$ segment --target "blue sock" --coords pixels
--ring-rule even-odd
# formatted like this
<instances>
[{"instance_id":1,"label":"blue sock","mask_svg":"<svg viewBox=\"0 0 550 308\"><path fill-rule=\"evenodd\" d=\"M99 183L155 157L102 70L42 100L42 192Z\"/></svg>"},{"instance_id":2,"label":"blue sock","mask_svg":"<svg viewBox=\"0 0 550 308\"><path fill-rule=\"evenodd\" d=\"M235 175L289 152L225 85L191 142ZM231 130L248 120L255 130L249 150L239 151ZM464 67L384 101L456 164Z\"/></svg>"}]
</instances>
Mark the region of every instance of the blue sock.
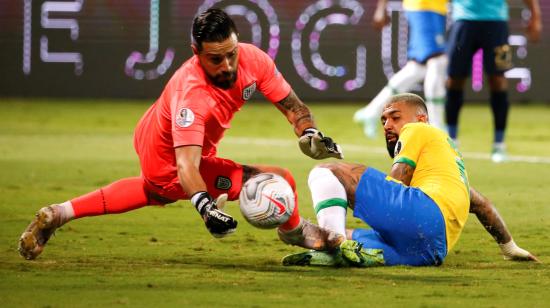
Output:
<instances>
[{"instance_id":1,"label":"blue sock","mask_svg":"<svg viewBox=\"0 0 550 308\"><path fill-rule=\"evenodd\" d=\"M490 101L494 119L494 143L503 142L506 128L507 124L507 118L509 109L509 105L508 94L506 91L492 91L490 94Z\"/></svg>"},{"instance_id":2,"label":"blue sock","mask_svg":"<svg viewBox=\"0 0 550 308\"><path fill-rule=\"evenodd\" d=\"M449 136L453 139L457 139L458 127L458 119L461 107L462 107L464 100L463 94L463 90L448 89L447 92L446 98L445 113Z\"/></svg>"},{"instance_id":3,"label":"blue sock","mask_svg":"<svg viewBox=\"0 0 550 308\"><path fill-rule=\"evenodd\" d=\"M456 140L457 138L457 133L458 129L457 126L453 126L449 125L447 127L448 133L451 138L451 139Z\"/></svg>"},{"instance_id":4,"label":"blue sock","mask_svg":"<svg viewBox=\"0 0 550 308\"><path fill-rule=\"evenodd\" d=\"M504 142L505 131L503 130L495 130L494 141L496 143L500 143Z\"/></svg>"}]
</instances>

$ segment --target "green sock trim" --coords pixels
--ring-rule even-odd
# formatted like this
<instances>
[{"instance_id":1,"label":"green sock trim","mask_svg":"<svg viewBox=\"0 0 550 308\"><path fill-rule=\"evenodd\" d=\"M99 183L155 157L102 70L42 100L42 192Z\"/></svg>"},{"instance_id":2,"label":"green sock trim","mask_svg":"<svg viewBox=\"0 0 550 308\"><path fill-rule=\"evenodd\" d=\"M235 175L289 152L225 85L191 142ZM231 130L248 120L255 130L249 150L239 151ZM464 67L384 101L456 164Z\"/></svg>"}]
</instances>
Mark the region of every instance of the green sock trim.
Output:
<instances>
[{"instance_id":1,"label":"green sock trim","mask_svg":"<svg viewBox=\"0 0 550 308\"><path fill-rule=\"evenodd\" d=\"M330 207L337 206L339 206L347 210L348 204L349 203L345 200L340 198L331 198L333 199L329 199L319 202L315 207L315 212L316 214L323 209Z\"/></svg>"},{"instance_id":2,"label":"green sock trim","mask_svg":"<svg viewBox=\"0 0 550 308\"><path fill-rule=\"evenodd\" d=\"M445 103L445 98L430 98L426 97L426 102L429 103L433 103L439 105L444 105Z\"/></svg>"}]
</instances>

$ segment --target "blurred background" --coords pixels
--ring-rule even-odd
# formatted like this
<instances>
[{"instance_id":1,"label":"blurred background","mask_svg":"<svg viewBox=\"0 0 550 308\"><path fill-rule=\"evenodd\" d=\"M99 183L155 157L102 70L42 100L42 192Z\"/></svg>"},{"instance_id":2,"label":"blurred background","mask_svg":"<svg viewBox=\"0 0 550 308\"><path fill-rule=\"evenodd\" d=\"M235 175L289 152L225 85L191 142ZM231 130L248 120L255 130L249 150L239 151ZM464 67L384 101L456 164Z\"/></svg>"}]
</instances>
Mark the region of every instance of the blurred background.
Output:
<instances>
[{"instance_id":1,"label":"blurred background","mask_svg":"<svg viewBox=\"0 0 550 308\"><path fill-rule=\"evenodd\" d=\"M306 101L343 101L368 102L396 71L406 63L407 30L405 17L401 10L401 1L390 1L392 25L380 33L372 29L370 24L376 1L347 1L225 0L99 0L51 1L29 0L0 0L0 97L131 98L156 99L173 72L192 55L190 47L190 30L193 18L197 13L213 6L224 8L235 19L243 42L250 42L262 48L276 61L279 69L301 97ZM511 102L548 102L546 73L550 71L548 52L550 48L550 1L540 1L544 27L542 40L537 44L529 44L523 34L524 19L528 17L521 0L510 0L510 33L509 42L513 48L513 61L515 68L509 71ZM472 78L469 82L467 100L478 100L487 96L481 70L481 57L475 57Z\"/></svg>"}]
</instances>

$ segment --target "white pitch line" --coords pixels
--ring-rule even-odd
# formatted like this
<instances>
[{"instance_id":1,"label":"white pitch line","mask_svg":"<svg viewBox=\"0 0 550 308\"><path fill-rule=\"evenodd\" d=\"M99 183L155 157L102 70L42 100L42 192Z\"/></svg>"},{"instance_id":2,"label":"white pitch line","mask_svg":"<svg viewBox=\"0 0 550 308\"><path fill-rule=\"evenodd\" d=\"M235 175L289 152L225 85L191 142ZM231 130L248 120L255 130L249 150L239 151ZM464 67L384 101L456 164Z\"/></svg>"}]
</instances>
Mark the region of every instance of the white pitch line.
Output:
<instances>
[{"instance_id":1,"label":"white pitch line","mask_svg":"<svg viewBox=\"0 0 550 308\"><path fill-rule=\"evenodd\" d=\"M243 137L229 137L224 138L223 142L231 144L250 144L262 146L291 147L296 147L296 141L285 139L273 139L271 138L267 139ZM364 153L383 154L387 154L387 149L380 147L370 147L353 144L343 144L341 145L345 152L347 151ZM508 161L515 162L542 164L550 164L550 157L540 156L508 155ZM490 160L490 154L479 152L464 152L462 153L465 158L479 160Z\"/></svg>"}]
</instances>

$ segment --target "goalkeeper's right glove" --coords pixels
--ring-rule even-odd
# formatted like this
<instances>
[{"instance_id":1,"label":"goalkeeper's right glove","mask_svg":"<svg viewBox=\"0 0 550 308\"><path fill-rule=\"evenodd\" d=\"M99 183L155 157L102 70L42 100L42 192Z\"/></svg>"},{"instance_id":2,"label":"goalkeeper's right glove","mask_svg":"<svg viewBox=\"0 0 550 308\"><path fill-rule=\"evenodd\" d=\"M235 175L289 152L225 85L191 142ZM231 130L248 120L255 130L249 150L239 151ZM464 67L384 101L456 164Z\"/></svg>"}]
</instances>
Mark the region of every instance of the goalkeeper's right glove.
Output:
<instances>
[{"instance_id":1,"label":"goalkeeper's right glove","mask_svg":"<svg viewBox=\"0 0 550 308\"><path fill-rule=\"evenodd\" d=\"M237 226L237 221L231 216L221 211L217 206L223 207L223 205L227 200L227 194L221 194L215 201L211 195L204 191L195 193L192 197L191 201L203 219L207 228L212 235L217 238L224 237L234 232Z\"/></svg>"},{"instance_id":2,"label":"goalkeeper's right glove","mask_svg":"<svg viewBox=\"0 0 550 308\"><path fill-rule=\"evenodd\" d=\"M324 136L320 131L314 128L308 128L303 131L302 135L299 139L299 146L302 152L308 156L314 159L324 159L332 157L333 158L343 159L343 154L340 146L332 140L332 138Z\"/></svg>"}]
</instances>

